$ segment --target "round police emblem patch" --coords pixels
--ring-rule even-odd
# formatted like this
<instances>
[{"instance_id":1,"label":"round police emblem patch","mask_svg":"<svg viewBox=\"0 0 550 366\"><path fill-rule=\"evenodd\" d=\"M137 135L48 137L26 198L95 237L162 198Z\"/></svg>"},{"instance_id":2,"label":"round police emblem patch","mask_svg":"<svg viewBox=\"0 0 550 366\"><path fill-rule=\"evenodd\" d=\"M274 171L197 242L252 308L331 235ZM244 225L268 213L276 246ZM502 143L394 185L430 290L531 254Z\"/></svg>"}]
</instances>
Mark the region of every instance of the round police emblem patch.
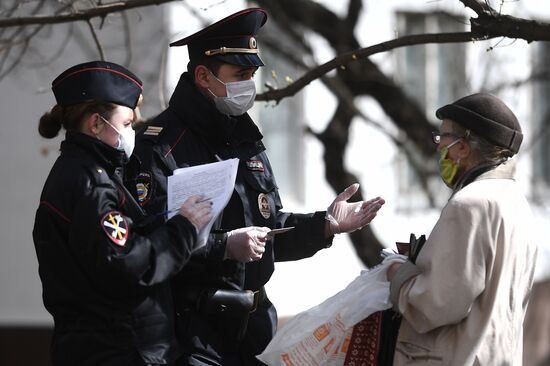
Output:
<instances>
[{"instance_id":1,"label":"round police emblem patch","mask_svg":"<svg viewBox=\"0 0 550 366\"><path fill-rule=\"evenodd\" d=\"M269 202L268 197L265 193L260 193L258 197L258 204L259 210L262 216L266 219L268 219L271 215L270 205Z\"/></svg>"},{"instance_id":2,"label":"round police emblem patch","mask_svg":"<svg viewBox=\"0 0 550 366\"><path fill-rule=\"evenodd\" d=\"M108 238L115 244L118 246L124 247L128 238L129 234L129 228L128 223L124 217L120 212L116 211L110 211L104 215L100 221L100 224Z\"/></svg>"},{"instance_id":3,"label":"round police emblem patch","mask_svg":"<svg viewBox=\"0 0 550 366\"><path fill-rule=\"evenodd\" d=\"M138 203L142 206L147 203L150 198L152 194L153 183L152 176L151 172L141 172L136 179L136 189L137 199Z\"/></svg>"}]
</instances>

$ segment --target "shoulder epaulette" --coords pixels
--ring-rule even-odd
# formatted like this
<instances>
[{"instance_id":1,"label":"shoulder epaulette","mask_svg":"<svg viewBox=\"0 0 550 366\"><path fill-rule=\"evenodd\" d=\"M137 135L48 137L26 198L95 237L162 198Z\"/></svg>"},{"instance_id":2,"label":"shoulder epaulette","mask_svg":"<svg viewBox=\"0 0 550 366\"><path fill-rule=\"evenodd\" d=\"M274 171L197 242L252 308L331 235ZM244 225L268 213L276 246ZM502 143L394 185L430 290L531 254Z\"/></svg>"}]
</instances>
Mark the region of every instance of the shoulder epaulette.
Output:
<instances>
[{"instance_id":1,"label":"shoulder epaulette","mask_svg":"<svg viewBox=\"0 0 550 366\"><path fill-rule=\"evenodd\" d=\"M147 140L156 142L162 134L163 130L166 131L166 122L162 119L155 119L147 122L142 125L139 130L136 137L141 140Z\"/></svg>"},{"instance_id":2,"label":"shoulder epaulette","mask_svg":"<svg viewBox=\"0 0 550 366\"><path fill-rule=\"evenodd\" d=\"M146 130L143 133L143 135L154 136L158 136L163 129L163 127L159 126L147 126Z\"/></svg>"}]
</instances>

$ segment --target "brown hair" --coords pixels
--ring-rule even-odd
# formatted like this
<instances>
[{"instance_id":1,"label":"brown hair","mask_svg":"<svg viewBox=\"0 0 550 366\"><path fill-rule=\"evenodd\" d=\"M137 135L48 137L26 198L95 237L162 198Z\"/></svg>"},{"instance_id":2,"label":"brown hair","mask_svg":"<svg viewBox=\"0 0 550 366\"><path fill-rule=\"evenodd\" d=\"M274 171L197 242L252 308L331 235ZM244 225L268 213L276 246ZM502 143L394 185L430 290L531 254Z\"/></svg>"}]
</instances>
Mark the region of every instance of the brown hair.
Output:
<instances>
[{"instance_id":1,"label":"brown hair","mask_svg":"<svg viewBox=\"0 0 550 366\"><path fill-rule=\"evenodd\" d=\"M53 138L57 136L62 126L67 131L80 131L85 117L90 114L98 113L106 119L110 118L116 106L110 103L98 101L90 101L69 106L63 107L59 105L55 105L50 111L43 114L39 121L38 131L40 135L46 138Z\"/></svg>"},{"instance_id":2,"label":"brown hair","mask_svg":"<svg viewBox=\"0 0 550 366\"><path fill-rule=\"evenodd\" d=\"M194 72L197 66L202 65L206 66L217 78L219 70L224 63L221 61L213 57L204 56L204 57L190 61L187 66L187 70L191 75L192 78L194 78Z\"/></svg>"}]
</instances>

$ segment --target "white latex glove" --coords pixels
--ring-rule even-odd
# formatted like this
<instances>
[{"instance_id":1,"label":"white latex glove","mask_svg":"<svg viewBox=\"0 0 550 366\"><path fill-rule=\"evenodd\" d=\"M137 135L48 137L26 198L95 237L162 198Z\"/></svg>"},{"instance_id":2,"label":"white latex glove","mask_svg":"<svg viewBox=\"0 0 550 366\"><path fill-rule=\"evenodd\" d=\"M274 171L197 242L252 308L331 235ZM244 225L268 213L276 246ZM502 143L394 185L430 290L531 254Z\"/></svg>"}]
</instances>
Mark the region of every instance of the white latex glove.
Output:
<instances>
[{"instance_id":1,"label":"white latex glove","mask_svg":"<svg viewBox=\"0 0 550 366\"><path fill-rule=\"evenodd\" d=\"M271 230L266 227L256 227L247 227L229 231L226 244L226 250L225 254L226 258L242 262L250 262L260 260L265 250L265 244L267 240L267 233Z\"/></svg>"},{"instance_id":2,"label":"white latex glove","mask_svg":"<svg viewBox=\"0 0 550 366\"><path fill-rule=\"evenodd\" d=\"M348 233L357 230L370 223L385 202L382 198L377 197L368 201L362 201L350 203L346 201L353 196L359 188L359 184L355 183L347 188L335 198L331 205L327 208L326 218L329 222L331 234Z\"/></svg>"},{"instance_id":3,"label":"white latex glove","mask_svg":"<svg viewBox=\"0 0 550 366\"><path fill-rule=\"evenodd\" d=\"M179 209L178 213L186 218L193 224L198 232L208 223L212 216L212 202L209 200L204 200L204 196L200 195L195 195L189 197L183 204Z\"/></svg>"}]
</instances>

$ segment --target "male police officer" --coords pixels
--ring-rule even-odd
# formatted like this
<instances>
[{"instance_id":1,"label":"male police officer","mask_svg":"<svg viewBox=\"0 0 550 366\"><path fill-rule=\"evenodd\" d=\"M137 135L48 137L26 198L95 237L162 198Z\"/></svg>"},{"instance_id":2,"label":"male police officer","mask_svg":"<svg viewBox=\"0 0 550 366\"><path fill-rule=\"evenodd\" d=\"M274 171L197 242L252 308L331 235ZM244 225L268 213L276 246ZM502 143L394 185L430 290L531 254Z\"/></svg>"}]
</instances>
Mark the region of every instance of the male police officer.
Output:
<instances>
[{"instance_id":1,"label":"male police officer","mask_svg":"<svg viewBox=\"0 0 550 366\"><path fill-rule=\"evenodd\" d=\"M246 112L253 104L256 92L253 75L263 63L259 56L255 34L266 21L267 15L262 9L247 9L234 14L190 36L175 42L171 46L187 45L190 58L187 72L182 75L166 110L154 119L139 136L135 153L142 164L133 176L139 200L149 212L163 212L166 202L166 179L174 169L233 158L240 159L234 191L230 201L215 225L216 229L205 248L197 253L174 283L184 354L181 365L244 365L261 364L253 357L263 350L274 334L277 322L276 311L266 295L264 287L274 270L274 261L295 260L311 256L319 250L330 246L334 234L356 230L370 222L384 202L380 197L367 202L347 203L348 199L357 191L359 185L353 185L337 197L327 211L308 214L284 213L260 131ZM271 228L296 227L272 239L266 234ZM246 296L254 294L252 301Z\"/></svg>"}]
</instances>

